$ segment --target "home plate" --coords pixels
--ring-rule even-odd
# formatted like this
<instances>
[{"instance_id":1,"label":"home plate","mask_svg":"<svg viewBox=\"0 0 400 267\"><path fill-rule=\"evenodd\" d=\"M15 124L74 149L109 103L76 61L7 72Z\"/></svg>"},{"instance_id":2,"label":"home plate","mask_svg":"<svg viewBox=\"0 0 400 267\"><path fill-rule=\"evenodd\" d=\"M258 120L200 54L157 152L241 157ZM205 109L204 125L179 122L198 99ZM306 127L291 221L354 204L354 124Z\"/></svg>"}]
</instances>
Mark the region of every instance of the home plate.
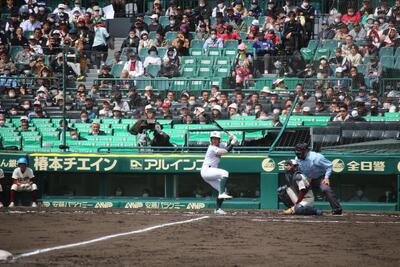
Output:
<instances>
[{"instance_id":1,"label":"home plate","mask_svg":"<svg viewBox=\"0 0 400 267\"><path fill-rule=\"evenodd\" d=\"M9 252L4 250L0 250L0 262L3 261L8 261L12 259L13 259L13 255Z\"/></svg>"}]
</instances>

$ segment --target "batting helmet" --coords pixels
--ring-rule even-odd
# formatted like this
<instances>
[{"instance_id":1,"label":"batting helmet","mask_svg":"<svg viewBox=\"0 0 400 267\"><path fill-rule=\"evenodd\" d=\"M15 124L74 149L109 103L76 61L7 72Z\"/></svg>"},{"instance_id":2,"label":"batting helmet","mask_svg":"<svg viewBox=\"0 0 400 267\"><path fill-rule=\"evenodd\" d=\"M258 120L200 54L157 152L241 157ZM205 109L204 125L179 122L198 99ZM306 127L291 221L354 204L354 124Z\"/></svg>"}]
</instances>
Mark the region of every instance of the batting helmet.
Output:
<instances>
[{"instance_id":1,"label":"batting helmet","mask_svg":"<svg viewBox=\"0 0 400 267\"><path fill-rule=\"evenodd\" d=\"M210 138L214 138L213 137L221 139L221 132L217 131L212 131L210 134Z\"/></svg>"},{"instance_id":2,"label":"batting helmet","mask_svg":"<svg viewBox=\"0 0 400 267\"><path fill-rule=\"evenodd\" d=\"M290 159L285 161L285 165L289 165L296 166L298 165L298 162L294 159Z\"/></svg>"},{"instance_id":3,"label":"batting helmet","mask_svg":"<svg viewBox=\"0 0 400 267\"><path fill-rule=\"evenodd\" d=\"M17 162L18 165L23 164L28 165L28 162L26 158L24 157L22 157L18 159Z\"/></svg>"}]
</instances>

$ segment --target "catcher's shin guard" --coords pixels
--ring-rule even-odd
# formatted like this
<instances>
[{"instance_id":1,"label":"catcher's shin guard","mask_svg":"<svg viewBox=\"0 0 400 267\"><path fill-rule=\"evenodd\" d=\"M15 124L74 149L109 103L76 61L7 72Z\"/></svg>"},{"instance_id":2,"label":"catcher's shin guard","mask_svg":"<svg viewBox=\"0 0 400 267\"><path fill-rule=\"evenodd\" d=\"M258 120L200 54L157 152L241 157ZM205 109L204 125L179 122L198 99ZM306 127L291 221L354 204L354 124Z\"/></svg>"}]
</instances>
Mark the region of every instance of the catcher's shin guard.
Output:
<instances>
[{"instance_id":1,"label":"catcher's shin guard","mask_svg":"<svg viewBox=\"0 0 400 267\"><path fill-rule=\"evenodd\" d=\"M284 203L286 207L290 208L294 205L292 201L287 192L287 186L282 186L278 188L278 197L280 201Z\"/></svg>"}]
</instances>

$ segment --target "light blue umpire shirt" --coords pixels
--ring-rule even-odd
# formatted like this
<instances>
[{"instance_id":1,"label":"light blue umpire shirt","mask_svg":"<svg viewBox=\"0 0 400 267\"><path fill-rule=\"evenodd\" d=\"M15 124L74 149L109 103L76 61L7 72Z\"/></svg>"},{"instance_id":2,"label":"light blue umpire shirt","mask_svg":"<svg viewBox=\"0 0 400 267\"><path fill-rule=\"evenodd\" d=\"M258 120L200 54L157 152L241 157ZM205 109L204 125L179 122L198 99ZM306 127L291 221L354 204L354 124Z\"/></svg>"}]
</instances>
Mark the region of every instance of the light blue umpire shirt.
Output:
<instances>
[{"instance_id":1,"label":"light blue umpire shirt","mask_svg":"<svg viewBox=\"0 0 400 267\"><path fill-rule=\"evenodd\" d=\"M325 177L329 178L332 172L332 162L327 159L321 154L316 152L310 151L307 154L306 159L302 160L297 157L296 156L297 163L298 161L300 171L309 178L314 179L325 178Z\"/></svg>"}]
</instances>

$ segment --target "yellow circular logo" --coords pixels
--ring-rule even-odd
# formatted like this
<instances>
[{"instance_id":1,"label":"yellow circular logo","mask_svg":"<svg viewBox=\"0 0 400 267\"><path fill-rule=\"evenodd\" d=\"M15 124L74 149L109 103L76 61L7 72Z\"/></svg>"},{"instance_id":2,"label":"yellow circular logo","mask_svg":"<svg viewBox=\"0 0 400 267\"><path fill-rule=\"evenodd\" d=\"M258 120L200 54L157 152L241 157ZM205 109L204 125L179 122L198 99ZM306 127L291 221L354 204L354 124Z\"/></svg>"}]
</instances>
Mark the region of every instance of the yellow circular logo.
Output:
<instances>
[{"instance_id":1,"label":"yellow circular logo","mask_svg":"<svg viewBox=\"0 0 400 267\"><path fill-rule=\"evenodd\" d=\"M275 163L273 159L271 158L265 158L262 162L262 169L267 172L270 172L274 170L275 168Z\"/></svg>"},{"instance_id":2,"label":"yellow circular logo","mask_svg":"<svg viewBox=\"0 0 400 267\"><path fill-rule=\"evenodd\" d=\"M343 161L344 160L338 159L334 159L332 162L333 168L332 166L333 171L338 173L343 171L345 169L345 165Z\"/></svg>"}]
</instances>

